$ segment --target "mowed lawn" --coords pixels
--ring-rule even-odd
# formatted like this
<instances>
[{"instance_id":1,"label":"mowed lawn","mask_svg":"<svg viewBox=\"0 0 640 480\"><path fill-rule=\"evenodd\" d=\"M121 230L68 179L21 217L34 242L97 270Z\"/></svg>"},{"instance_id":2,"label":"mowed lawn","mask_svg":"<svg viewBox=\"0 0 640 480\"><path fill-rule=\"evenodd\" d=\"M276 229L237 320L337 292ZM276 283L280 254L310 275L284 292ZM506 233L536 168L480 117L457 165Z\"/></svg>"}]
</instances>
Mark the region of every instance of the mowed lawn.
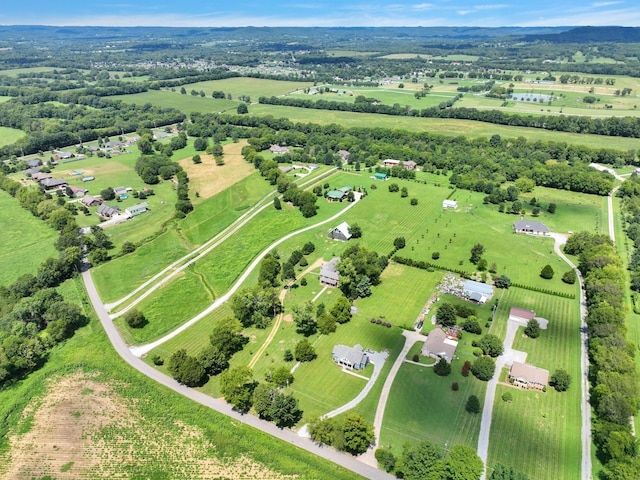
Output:
<instances>
[{"instance_id":1,"label":"mowed lawn","mask_svg":"<svg viewBox=\"0 0 640 480\"><path fill-rule=\"evenodd\" d=\"M0 147L12 144L27 134L22 130L5 127L0 127ZM0 98L0 104L2 101Z\"/></svg>"},{"instance_id":2,"label":"mowed lawn","mask_svg":"<svg viewBox=\"0 0 640 480\"><path fill-rule=\"evenodd\" d=\"M57 257L58 253L53 246L58 234L42 220L34 216L20 206L17 200L4 191L0 190L0 239L0 270L1 274L0 285L6 286L10 284L23 274L35 274L40 264L48 257Z\"/></svg>"},{"instance_id":3,"label":"mowed lawn","mask_svg":"<svg viewBox=\"0 0 640 480\"><path fill-rule=\"evenodd\" d=\"M283 81L245 77L238 77L219 80L215 80L188 84L183 87L189 92L192 88L198 91L203 90L209 96L215 91L222 91L226 94L231 94L234 101L237 97L243 95L251 97L252 102L257 102L260 96L274 96L283 95L312 86L312 82Z\"/></svg>"},{"instance_id":4,"label":"mowed lawn","mask_svg":"<svg viewBox=\"0 0 640 480\"><path fill-rule=\"evenodd\" d=\"M580 397L580 328L579 305L577 300L570 300L511 287L502 299L491 332L503 336L506 329L508 309L513 306L534 310L537 316L550 320L548 329L542 331L538 339L523 338L523 328L518 331L514 344L514 349L527 352L527 363L546 369L552 374L558 367L569 371L572 381L568 392L559 393L549 386L546 392L524 391L505 385L499 385L494 406L489 448L489 468L498 463L512 466L535 479L580 479L581 437ZM500 396L507 391L512 393L513 401L509 403L503 401Z\"/></svg>"},{"instance_id":5,"label":"mowed lawn","mask_svg":"<svg viewBox=\"0 0 640 480\"><path fill-rule=\"evenodd\" d=\"M162 108L175 108L187 114L196 112L205 113L219 112L236 108L239 102L233 100L219 99L215 99L211 97L211 92L206 92L206 97L200 97L199 95L181 94L178 89L173 92L169 90L152 90L145 92L135 94L123 95L117 95L112 98L115 100L120 100L138 105L150 104ZM193 86L184 86L190 92Z\"/></svg>"}]
</instances>

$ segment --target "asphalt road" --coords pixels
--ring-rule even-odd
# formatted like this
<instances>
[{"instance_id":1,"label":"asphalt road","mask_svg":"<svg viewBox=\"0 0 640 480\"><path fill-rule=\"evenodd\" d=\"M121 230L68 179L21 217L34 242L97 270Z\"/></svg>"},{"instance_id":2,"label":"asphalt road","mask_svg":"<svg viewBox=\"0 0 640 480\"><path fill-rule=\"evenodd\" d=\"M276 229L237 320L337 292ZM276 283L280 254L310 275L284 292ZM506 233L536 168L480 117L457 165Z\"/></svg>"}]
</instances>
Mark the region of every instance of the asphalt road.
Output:
<instances>
[{"instance_id":1,"label":"asphalt road","mask_svg":"<svg viewBox=\"0 0 640 480\"><path fill-rule=\"evenodd\" d=\"M88 269L84 268L82 274L85 286L93 306L108 337L114 348L124 361L144 375L162 385L196 402L244 424L264 432L278 439L326 459L368 479L377 480L394 480L394 476L361 462L354 457L336 451L331 448L319 446L309 439L301 437L291 430L281 429L270 423L248 414L241 414L235 411L226 403L180 384L147 364L133 354L118 332L104 307L98 294Z\"/></svg>"}]
</instances>

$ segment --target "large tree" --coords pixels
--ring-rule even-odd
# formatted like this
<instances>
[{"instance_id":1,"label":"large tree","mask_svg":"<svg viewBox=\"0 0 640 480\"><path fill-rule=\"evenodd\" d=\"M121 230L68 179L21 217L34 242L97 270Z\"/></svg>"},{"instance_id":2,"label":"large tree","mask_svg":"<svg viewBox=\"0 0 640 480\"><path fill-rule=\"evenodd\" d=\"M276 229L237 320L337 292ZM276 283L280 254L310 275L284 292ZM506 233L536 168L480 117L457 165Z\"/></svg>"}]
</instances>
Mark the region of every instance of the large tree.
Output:
<instances>
[{"instance_id":1,"label":"large tree","mask_svg":"<svg viewBox=\"0 0 640 480\"><path fill-rule=\"evenodd\" d=\"M449 480L479 480L484 470L484 464L474 449L466 445L456 445L451 448L444 460L444 474L443 478Z\"/></svg>"},{"instance_id":2,"label":"large tree","mask_svg":"<svg viewBox=\"0 0 640 480\"><path fill-rule=\"evenodd\" d=\"M480 356L472 365L471 370L474 376L480 380L485 381L490 380L493 376L495 372L495 361L491 357L485 356Z\"/></svg>"},{"instance_id":3,"label":"large tree","mask_svg":"<svg viewBox=\"0 0 640 480\"><path fill-rule=\"evenodd\" d=\"M477 343L478 347L482 349L483 353L492 357L497 357L503 353L503 343L501 339L493 334L486 334Z\"/></svg>"},{"instance_id":4,"label":"large tree","mask_svg":"<svg viewBox=\"0 0 640 480\"><path fill-rule=\"evenodd\" d=\"M401 463L402 472L405 480L441 479L443 474L442 451L432 443L428 441L424 441L419 443L406 443L404 447Z\"/></svg>"},{"instance_id":5,"label":"large tree","mask_svg":"<svg viewBox=\"0 0 640 480\"><path fill-rule=\"evenodd\" d=\"M311 302L305 302L307 303L295 305L293 309L293 319L296 325L296 332L308 337L309 336L317 332L317 323L314 316L315 310Z\"/></svg>"},{"instance_id":6,"label":"large tree","mask_svg":"<svg viewBox=\"0 0 640 480\"><path fill-rule=\"evenodd\" d=\"M456 310L454 305L447 302L443 302L438 308L436 316L438 323L446 327L456 325Z\"/></svg>"},{"instance_id":7,"label":"large tree","mask_svg":"<svg viewBox=\"0 0 640 480\"><path fill-rule=\"evenodd\" d=\"M375 438L374 436L373 425L360 415L356 413L350 413L346 415L343 424L344 446L344 450L354 455L358 455L365 452L372 443Z\"/></svg>"},{"instance_id":8,"label":"large tree","mask_svg":"<svg viewBox=\"0 0 640 480\"><path fill-rule=\"evenodd\" d=\"M480 259L485 250L483 245L477 243L472 247L471 252L471 254L470 259L471 263L476 264Z\"/></svg>"},{"instance_id":9,"label":"large tree","mask_svg":"<svg viewBox=\"0 0 640 480\"><path fill-rule=\"evenodd\" d=\"M252 395L254 387L252 370L247 367L243 366L236 366L224 372L220 375L220 391L226 402L230 404L237 410L241 412L248 412L252 405Z\"/></svg>"}]
</instances>

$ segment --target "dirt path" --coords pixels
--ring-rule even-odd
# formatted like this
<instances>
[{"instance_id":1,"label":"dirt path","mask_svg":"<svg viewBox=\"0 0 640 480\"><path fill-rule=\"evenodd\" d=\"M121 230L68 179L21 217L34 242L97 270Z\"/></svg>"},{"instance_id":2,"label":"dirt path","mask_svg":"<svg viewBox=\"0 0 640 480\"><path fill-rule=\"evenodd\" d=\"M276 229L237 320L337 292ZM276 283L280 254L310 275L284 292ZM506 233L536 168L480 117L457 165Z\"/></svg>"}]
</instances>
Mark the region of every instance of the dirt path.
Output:
<instances>
[{"instance_id":1,"label":"dirt path","mask_svg":"<svg viewBox=\"0 0 640 480\"><path fill-rule=\"evenodd\" d=\"M285 316L283 307L283 311L276 317L271 330L268 336L265 340L248 365L248 367L252 369L266 349L270 344L275 336ZM321 266L325 262L322 257L298 275L301 277ZM284 299L289 291L289 287L296 281L294 280L288 283L285 288L283 288L279 295L280 304L284 306Z\"/></svg>"}]
</instances>

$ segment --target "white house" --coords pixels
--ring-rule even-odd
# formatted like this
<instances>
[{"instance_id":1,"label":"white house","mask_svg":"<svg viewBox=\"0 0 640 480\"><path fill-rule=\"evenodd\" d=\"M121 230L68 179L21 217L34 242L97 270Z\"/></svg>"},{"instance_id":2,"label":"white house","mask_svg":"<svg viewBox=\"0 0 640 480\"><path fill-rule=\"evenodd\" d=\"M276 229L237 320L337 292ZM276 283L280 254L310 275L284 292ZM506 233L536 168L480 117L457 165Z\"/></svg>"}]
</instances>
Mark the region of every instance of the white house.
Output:
<instances>
[{"instance_id":1,"label":"white house","mask_svg":"<svg viewBox=\"0 0 640 480\"><path fill-rule=\"evenodd\" d=\"M130 217L133 217L143 213L147 211L148 209L148 204L145 202L138 204L125 208L125 214Z\"/></svg>"},{"instance_id":2,"label":"white house","mask_svg":"<svg viewBox=\"0 0 640 480\"><path fill-rule=\"evenodd\" d=\"M459 206L458 205L457 201L453 200L445 199L442 203L442 208L445 209L455 209Z\"/></svg>"}]
</instances>

